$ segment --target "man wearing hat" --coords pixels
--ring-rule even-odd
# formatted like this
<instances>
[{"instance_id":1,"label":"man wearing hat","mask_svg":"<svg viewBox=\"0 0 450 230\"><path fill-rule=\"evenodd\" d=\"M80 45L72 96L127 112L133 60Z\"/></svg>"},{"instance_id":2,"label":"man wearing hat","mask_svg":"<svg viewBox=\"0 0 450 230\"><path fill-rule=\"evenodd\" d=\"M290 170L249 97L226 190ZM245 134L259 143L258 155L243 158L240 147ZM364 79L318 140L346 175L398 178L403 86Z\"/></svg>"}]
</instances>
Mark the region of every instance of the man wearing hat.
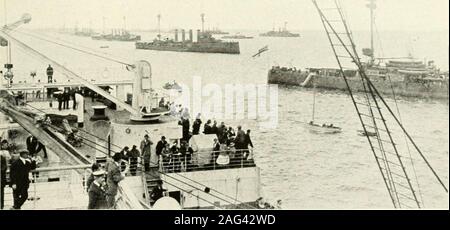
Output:
<instances>
[{"instance_id":1,"label":"man wearing hat","mask_svg":"<svg viewBox=\"0 0 450 230\"><path fill-rule=\"evenodd\" d=\"M116 153L113 157L114 162L111 162L107 164L107 186L106 197L109 209L110 208L114 208L115 204L115 198L118 192L118 183L124 179L124 177L121 173L120 167L120 163L122 159L121 155Z\"/></svg>"},{"instance_id":2,"label":"man wearing hat","mask_svg":"<svg viewBox=\"0 0 450 230\"><path fill-rule=\"evenodd\" d=\"M18 160L14 161L11 165L10 170L10 174L11 186L13 190L14 204L12 209L20 209L23 204L24 204L28 197L28 190L30 182L29 175L30 171L36 169L36 161L29 158L29 153L27 149L23 149L19 151L20 156Z\"/></svg>"},{"instance_id":3,"label":"man wearing hat","mask_svg":"<svg viewBox=\"0 0 450 230\"><path fill-rule=\"evenodd\" d=\"M149 171L150 169L151 150L151 145L153 145L153 142L150 140L149 135L145 134L144 139L141 143L140 146L141 153L143 157L145 171Z\"/></svg>"},{"instance_id":4,"label":"man wearing hat","mask_svg":"<svg viewBox=\"0 0 450 230\"><path fill-rule=\"evenodd\" d=\"M92 173L93 177L94 175L94 180L90 186L88 192L89 196L89 200L88 209L106 209L107 207L105 188L105 171L101 170L97 170Z\"/></svg>"}]
</instances>

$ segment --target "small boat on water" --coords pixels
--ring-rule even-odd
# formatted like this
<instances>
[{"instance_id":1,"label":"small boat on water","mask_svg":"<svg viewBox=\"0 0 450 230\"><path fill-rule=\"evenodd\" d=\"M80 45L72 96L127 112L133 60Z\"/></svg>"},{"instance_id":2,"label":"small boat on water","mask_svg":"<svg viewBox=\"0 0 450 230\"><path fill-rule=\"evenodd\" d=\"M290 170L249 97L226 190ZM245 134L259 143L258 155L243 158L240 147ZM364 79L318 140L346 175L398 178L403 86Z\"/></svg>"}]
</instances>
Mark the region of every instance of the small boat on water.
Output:
<instances>
[{"instance_id":1,"label":"small boat on water","mask_svg":"<svg viewBox=\"0 0 450 230\"><path fill-rule=\"evenodd\" d=\"M358 135L363 136L373 137L377 136L377 133L368 131L366 132L363 130L358 130Z\"/></svg>"},{"instance_id":2,"label":"small boat on water","mask_svg":"<svg viewBox=\"0 0 450 230\"><path fill-rule=\"evenodd\" d=\"M100 48L105 49L105 48L109 48L110 47L106 45L104 46L100 46Z\"/></svg>"},{"instance_id":3,"label":"small boat on water","mask_svg":"<svg viewBox=\"0 0 450 230\"><path fill-rule=\"evenodd\" d=\"M323 134L335 134L340 133L342 132L342 128L334 126L333 124L324 124L320 125L315 123L315 87L314 87L313 96L313 103L312 108L313 106L312 113L312 119L308 124L308 129L314 133ZM313 82L314 86L315 86L315 85ZM310 79L313 80L315 79Z\"/></svg>"},{"instance_id":4,"label":"small boat on water","mask_svg":"<svg viewBox=\"0 0 450 230\"><path fill-rule=\"evenodd\" d=\"M310 126L308 127L312 132L320 134L337 134L342 132L342 128L334 126L333 124L328 125L326 124L321 125L317 124L312 121L308 124Z\"/></svg>"}]
</instances>

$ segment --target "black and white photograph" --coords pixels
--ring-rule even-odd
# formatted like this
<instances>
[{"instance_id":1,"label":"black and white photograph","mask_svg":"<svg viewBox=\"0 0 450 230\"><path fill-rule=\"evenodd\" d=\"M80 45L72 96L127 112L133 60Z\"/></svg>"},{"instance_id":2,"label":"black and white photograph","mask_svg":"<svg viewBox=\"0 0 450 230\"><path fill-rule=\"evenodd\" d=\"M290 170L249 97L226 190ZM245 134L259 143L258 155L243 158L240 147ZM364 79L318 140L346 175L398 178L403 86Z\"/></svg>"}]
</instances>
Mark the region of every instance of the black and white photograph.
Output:
<instances>
[{"instance_id":1,"label":"black and white photograph","mask_svg":"<svg viewBox=\"0 0 450 230\"><path fill-rule=\"evenodd\" d=\"M449 1L442 0L0 0L0 104L1 212L21 212L25 210L135 210L145 211L180 210L184 213L190 210L270 210L274 215L229 218L230 223L275 224L278 220L275 214L286 210L449 210ZM212 222L227 224L227 217L198 219L178 216L169 224L197 224L203 227Z\"/></svg>"}]
</instances>

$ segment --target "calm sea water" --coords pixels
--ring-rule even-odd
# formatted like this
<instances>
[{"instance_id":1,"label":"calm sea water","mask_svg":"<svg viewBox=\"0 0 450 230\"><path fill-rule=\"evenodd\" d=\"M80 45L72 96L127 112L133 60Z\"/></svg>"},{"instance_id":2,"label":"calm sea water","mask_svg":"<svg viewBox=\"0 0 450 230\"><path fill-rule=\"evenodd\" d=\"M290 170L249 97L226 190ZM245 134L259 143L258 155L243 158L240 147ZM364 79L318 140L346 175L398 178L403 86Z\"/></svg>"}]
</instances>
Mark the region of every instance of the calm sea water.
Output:
<instances>
[{"instance_id":1,"label":"calm sea water","mask_svg":"<svg viewBox=\"0 0 450 230\"><path fill-rule=\"evenodd\" d=\"M279 120L277 129L265 130L260 129L256 120L226 121L232 125L243 124L244 128L252 129L252 137L255 148L255 159L261 170L263 196L270 200L282 199L286 209L381 209L393 207L366 139L357 135L360 125L349 97L343 93L319 91L316 96L316 120L333 123L343 128L343 133L336 135L319 135L310 132L305 125L311 118L313 92L295 87L279 87ZM107 53L129 62L137 60L148 60L152 65L153 83L156 88L174 80L191 86L193 76L201 76L203 84L216 83L220 85L244 83L265 84L267 80L267 71L273 65L303 68L308 67L335 67L336 63L324 33L320 31L302 31L302 38L259 38L256 31L246 34L255 36L255 40L240 40L241 55L184 53L135 50L133 43L93 41L89 38L77 37L52 33L46 35L84 47ZM448 186L449 161L448 102L417 100L399 100L399 105L404 124L435 169ZM383 32L380 37L385 57L393 57L406 56L410 53L417 57L433 60L444 70L448 70L448 32ZM41 41L18 32L17 36L34 48L90 79L108 78L113 79L130 79L133 75L122 66ZM426 208L448 208L448 195L437 183L421 160L416 161L417 173ZM37 79L45 80L45 69L48 64L26 55L19 49L13 46L13 57L17 79L31 81L29 75L30 71L38 71ZM355 36L359 50L369 44L369 35L363 32L356 32ZM257 58L251 58L252 54L265 45L269 45L269 51ZM151 39L155 34L143 33L144 39ZM56 72L55 78L59 81L66 80ZM108 50L98 47L108 45ZM392 99L387 102L394 106Z\"/></svg>"}]
</instances>

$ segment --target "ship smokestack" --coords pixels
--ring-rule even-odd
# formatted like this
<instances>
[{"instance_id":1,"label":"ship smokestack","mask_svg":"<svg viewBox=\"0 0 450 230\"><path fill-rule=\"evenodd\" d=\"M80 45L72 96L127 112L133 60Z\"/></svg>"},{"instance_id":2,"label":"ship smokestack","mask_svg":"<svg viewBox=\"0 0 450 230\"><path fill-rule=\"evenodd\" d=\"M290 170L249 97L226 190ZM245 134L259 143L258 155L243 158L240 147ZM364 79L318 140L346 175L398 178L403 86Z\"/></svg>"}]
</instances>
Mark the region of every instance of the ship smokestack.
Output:
<instances>
[{"instance_id":1,"label":"ship smokestack","mask_svg":"<svg viewBox=\"0 0 450 230\"><path fill-rule=\"evenodd\" d=\"M175 42L178 42L178 29L175 29Z\"/></svg>"},{"instance_id":2,"label":"ship smokestack","mask_svg":"<svg viewBox=\"0 0 450 230\"><path fill-rule=\"evenodd\" d=\"M193 42L193 31L191 28L189 31L189 41L192 42Z\"/></svg>"},{"instance_id":3,"label":"ship smokestack","mask_svg":"<svg viewBox=\"0 0 450 230\"><path fill-rule=\"evenodd\" d=\"M199 29L197 31L197 41L198 43L201 39L201 33Z\"/></svg>"},{"instance_id":4,"label":"ship smokestack","mask_svg":"<svg viewBox=\"0 0 450 230\"><path fill-rule=\"evenodd\" d=\"M185 31L183 28L181 32L182 38L182 42L185 42Z\"/></svg>"}]
</instances>

